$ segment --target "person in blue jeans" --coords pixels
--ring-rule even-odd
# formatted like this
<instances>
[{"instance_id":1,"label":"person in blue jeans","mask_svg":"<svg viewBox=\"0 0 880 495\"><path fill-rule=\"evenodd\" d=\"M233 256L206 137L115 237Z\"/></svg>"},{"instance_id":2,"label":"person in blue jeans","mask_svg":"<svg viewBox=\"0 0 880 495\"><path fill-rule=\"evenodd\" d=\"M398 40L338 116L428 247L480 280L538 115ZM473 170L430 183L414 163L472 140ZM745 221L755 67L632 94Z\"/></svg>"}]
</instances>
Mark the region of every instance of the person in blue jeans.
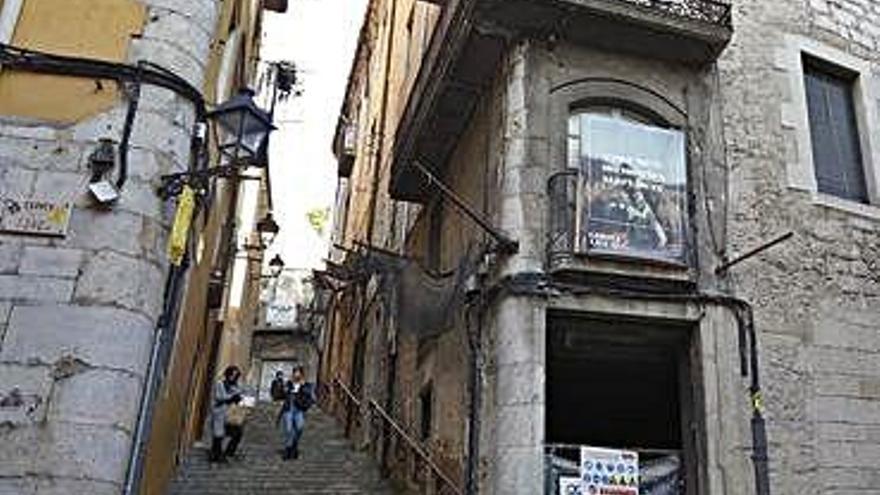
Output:
<instances>
[{"instance_id":1,"label":"person in blue jeans","mask_svg":"<svg viewBox=\"0 0 880 495\"><path fill-rule=\"evenodd\" d=\"M315 388L313 384L306 382L305 377L305 370L303 366L298 366L293 369L291 379L285 383L285 400L279 415L283 430L284 450L283 458L286 460L299 458L298 444L304 430L306 413L316 401Z\"/></svg>"}]
</instances>

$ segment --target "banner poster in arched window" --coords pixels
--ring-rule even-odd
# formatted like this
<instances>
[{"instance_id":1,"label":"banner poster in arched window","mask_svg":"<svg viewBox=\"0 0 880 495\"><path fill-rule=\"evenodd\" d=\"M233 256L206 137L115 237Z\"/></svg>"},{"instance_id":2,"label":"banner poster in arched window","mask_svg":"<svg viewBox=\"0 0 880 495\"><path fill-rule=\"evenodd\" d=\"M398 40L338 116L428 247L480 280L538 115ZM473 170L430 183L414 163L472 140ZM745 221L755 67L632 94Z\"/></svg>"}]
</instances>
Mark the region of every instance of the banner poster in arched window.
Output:
<instances>
[{"instance_id":1,"label":"banner poster in arched window","mask_svg":"<svg viewBox=\"0 0 880 495\"><path fill-rule=\"evenodd\" d=\"M573 117L570 141L576 141L577 165L579 172L576 224L577 233L576 252L607 254L680 262L685 261L687 236L687 191L685 137L680 130L660 127L620 116L597 113L582 113Z\"/></svg>"}]
</instances>

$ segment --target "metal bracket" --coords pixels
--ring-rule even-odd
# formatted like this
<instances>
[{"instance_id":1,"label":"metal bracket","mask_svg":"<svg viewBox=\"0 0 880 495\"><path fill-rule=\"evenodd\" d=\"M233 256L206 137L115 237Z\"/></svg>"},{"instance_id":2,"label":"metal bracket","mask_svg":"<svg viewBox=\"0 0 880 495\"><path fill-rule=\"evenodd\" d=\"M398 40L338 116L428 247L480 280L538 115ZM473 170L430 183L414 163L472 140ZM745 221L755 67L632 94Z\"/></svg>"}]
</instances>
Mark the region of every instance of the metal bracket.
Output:
<instances>
[{"instance_id":1,"label":"metal bracket","mask_svg":"<svg viewBox=\"0 0 880 495\"><path fill-rule=\"evenodd\" d=\"M214 177L221 178L231 178L236 176L239 170L238 167L226 165L192 171L163 175L157 193L164 201L179 195L182 191L184 186L188 185L197 191L200 196L207 194L210 186L210 179Z\"/></svg>"}]
</instances>

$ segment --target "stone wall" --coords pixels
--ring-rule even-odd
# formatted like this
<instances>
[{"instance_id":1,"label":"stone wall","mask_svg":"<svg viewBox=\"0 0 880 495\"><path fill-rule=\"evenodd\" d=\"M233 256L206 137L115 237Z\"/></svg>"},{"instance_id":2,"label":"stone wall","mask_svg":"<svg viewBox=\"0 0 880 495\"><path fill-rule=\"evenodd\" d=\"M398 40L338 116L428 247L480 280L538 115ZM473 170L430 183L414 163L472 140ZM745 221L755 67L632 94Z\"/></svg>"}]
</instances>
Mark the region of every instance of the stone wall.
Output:
<instances>
[{"instance_id":1,"label":"stone wall","mask_svg":"<svg viewBox=\"0 0 880 495\"><path fill-rule=\"evenodd\" d=\"M71 125L0 117L0 193L74 202L74 206L67 237L56 239L0 234L0 413L0 492L23 494L77 493L118 494L125 476L156 321L160 313L167 266L165 244L173 206L160 200L154 192L158 175L187 169L194 110L188 101L168 91L145 86L131 139L130 176L119 201L112 209L98 209L87 196L88 158L100 138L119 139L128 102L123 97L107 112ZM143 0L147 19L142 34L131 39L127 61L150 60L184 77L197 88L202 86L219 6L211 0ZM87 22L85 13L70 23Z\"/></svg>"},{"instance_id":2,"label":"stone wall","mask_svg":"<svg viewBox=\"0 0 880 495\"><path fill-rule=\"evenodd\" d=\"M792 93L790 80L804 77L784 58L799 59L788 41L794 35L828 51L841 51L867 65L868 73L860 76L867 85L878 71L876 47L880 36L880 12L875 2L812 0L808 2L740 1L735 8L735 38L719 62L725 105L725 132L731 173L729 219L731 252L740 252L790 230L796 238L733 269L730 281L738 294L754 303L763 354L762 367L766 396L773 489L777 493L831 494L876 491L880 477L880 453L877 449L880 400L876 391L880 383L878 334L880 285L880 209L875 205L859 205L829 198L793 184L790 172L793 166L812 174L812 163L805 162L801 148L811 144L793 131L797 95ZM878 124L874 100L860 131L872 132Z\"/></svg>"}]
</instances>

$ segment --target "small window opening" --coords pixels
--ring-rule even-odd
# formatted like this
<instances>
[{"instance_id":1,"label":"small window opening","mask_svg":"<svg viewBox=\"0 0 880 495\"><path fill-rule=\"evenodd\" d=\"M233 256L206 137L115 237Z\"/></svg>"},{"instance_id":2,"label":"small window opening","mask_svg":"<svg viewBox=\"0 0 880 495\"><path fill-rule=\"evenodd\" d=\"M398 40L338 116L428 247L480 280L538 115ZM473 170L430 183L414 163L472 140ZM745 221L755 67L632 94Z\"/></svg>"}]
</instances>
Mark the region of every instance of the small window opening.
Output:
<instances>
[{"instance_id":1,"label":"small window opening","mask_svg":"<svg viewBox=\"0 0 880 495\"><path fill-rule=\"evenodd\" d=\"M433 384L429 382L422 390L419 395L420 425L419 433L421 441L426 441L430 439L432 431L433 411Z\"/></svg>"}]
</instances>

